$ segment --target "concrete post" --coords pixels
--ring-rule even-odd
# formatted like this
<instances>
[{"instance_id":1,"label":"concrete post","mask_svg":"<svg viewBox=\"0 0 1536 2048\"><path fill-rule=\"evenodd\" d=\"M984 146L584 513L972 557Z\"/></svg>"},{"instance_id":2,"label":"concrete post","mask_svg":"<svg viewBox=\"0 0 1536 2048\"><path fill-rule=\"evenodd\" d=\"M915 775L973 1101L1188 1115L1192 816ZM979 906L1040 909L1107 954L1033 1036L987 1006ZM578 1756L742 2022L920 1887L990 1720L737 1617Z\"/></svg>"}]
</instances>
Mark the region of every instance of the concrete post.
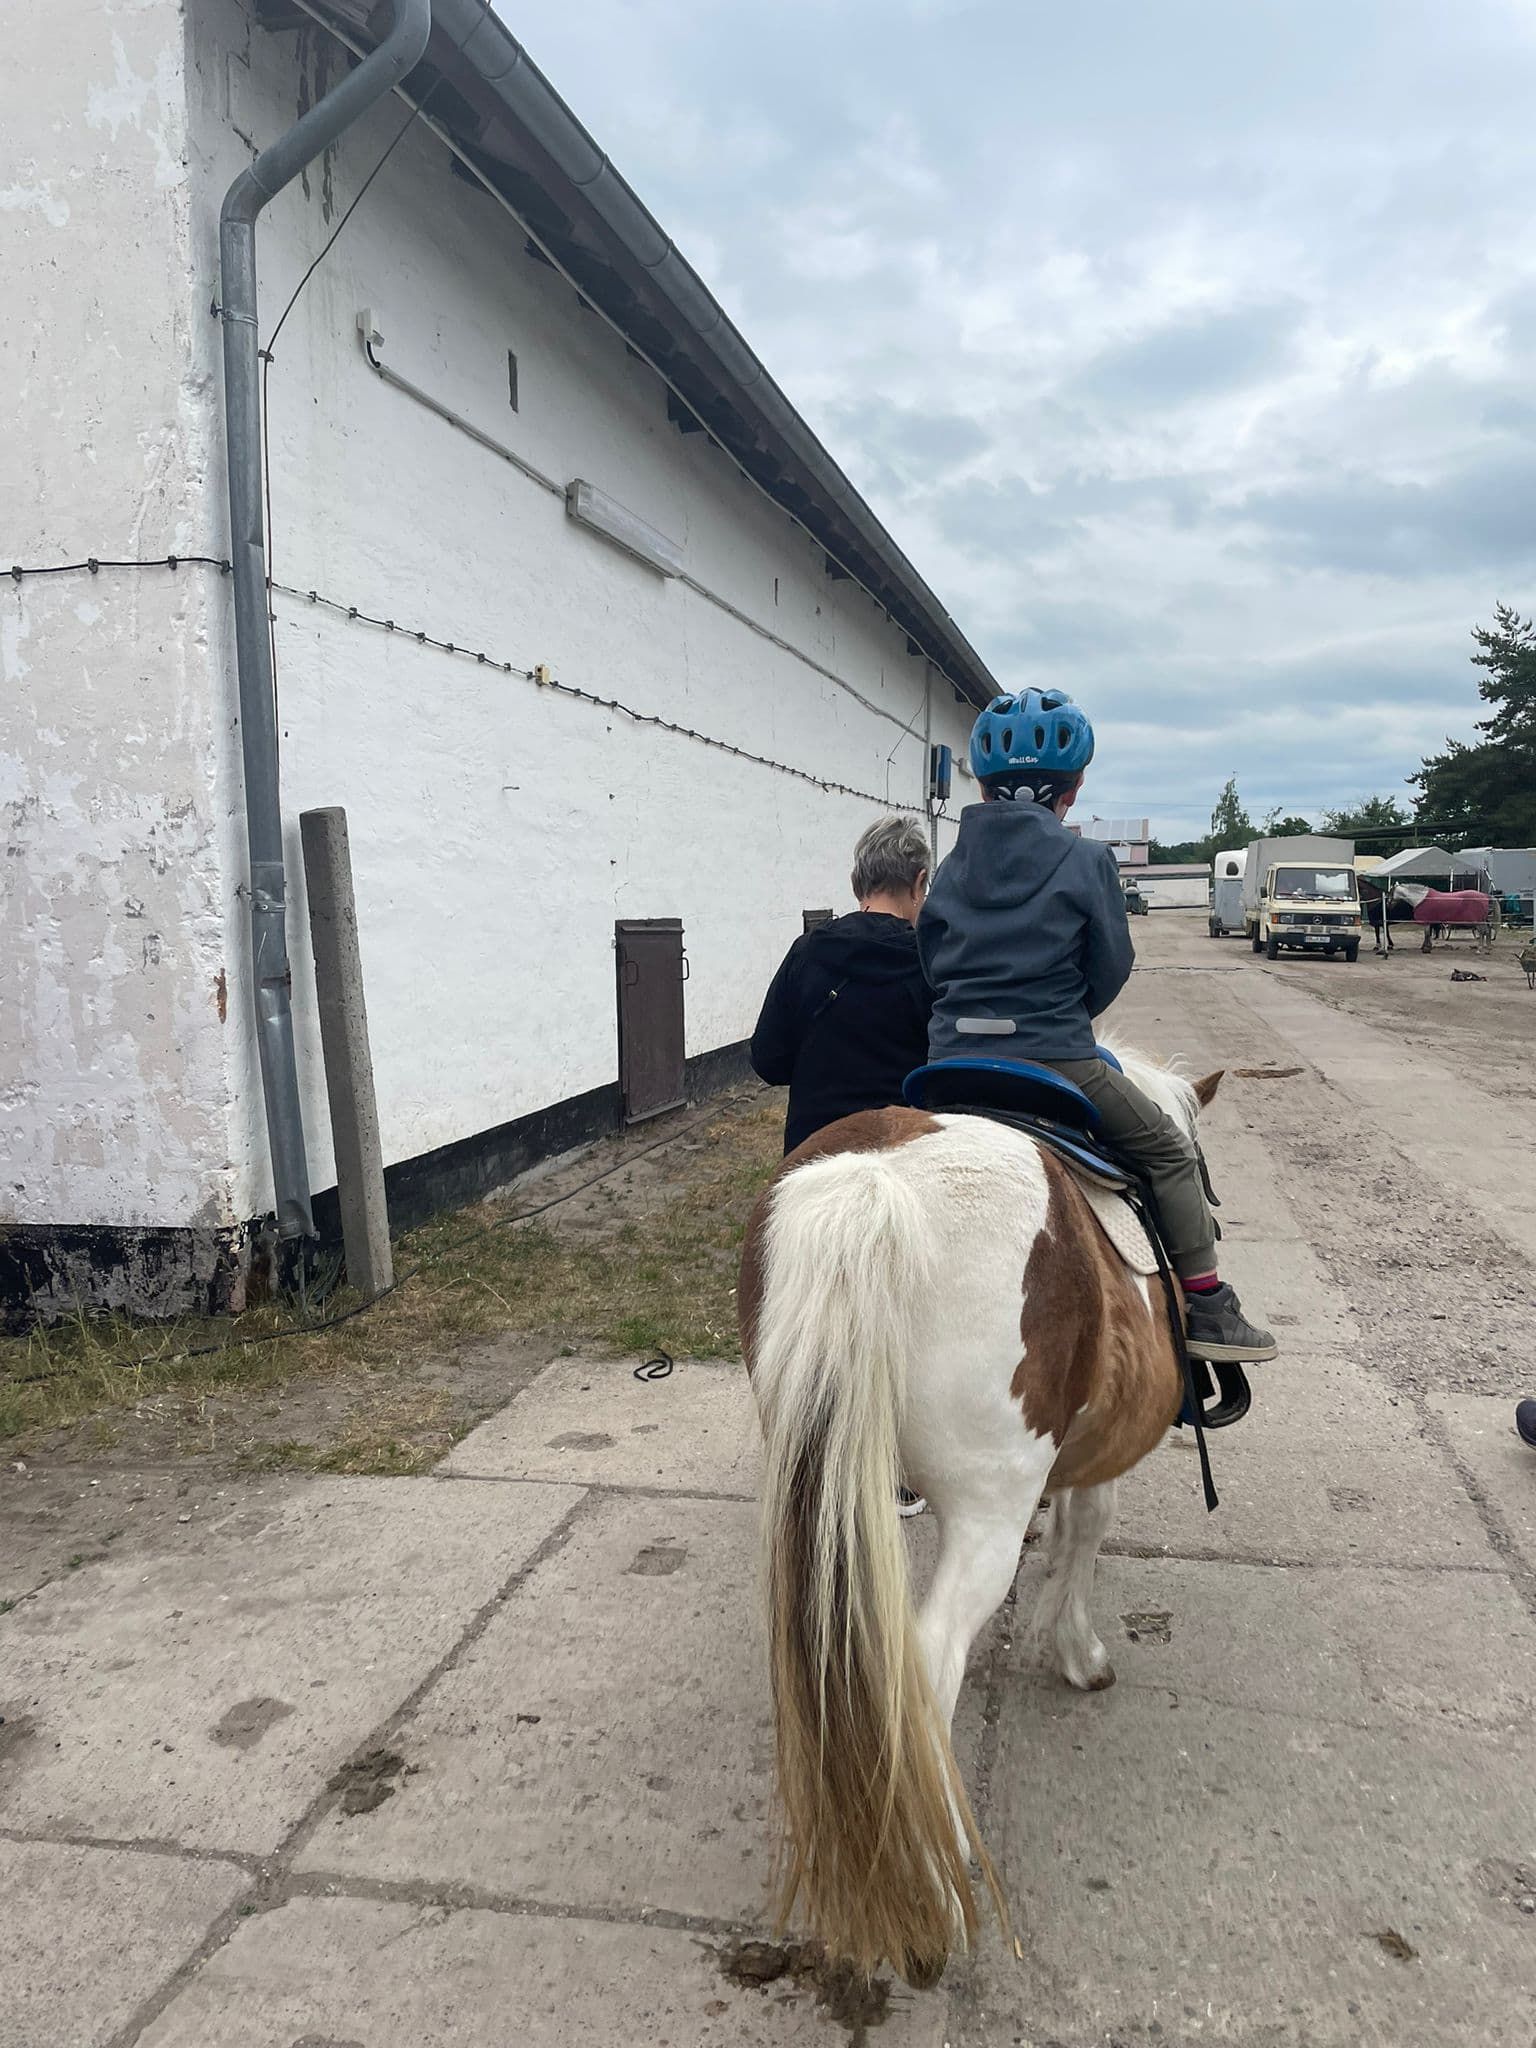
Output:
<instances>
[{"instance_id":1,"label":"concrete post","mask_svg":"<svg viewBox=\"0 0 1536 2048\"><path fill-rule=\"evenodd\" d=\"M320 1026L337 1174L340 1213L349 1283L369 1300L393 1284L393 1269L379 1129L372 1070L345 810L338 807L303 812L300 817Z\"/></svg>"}]
</instances>

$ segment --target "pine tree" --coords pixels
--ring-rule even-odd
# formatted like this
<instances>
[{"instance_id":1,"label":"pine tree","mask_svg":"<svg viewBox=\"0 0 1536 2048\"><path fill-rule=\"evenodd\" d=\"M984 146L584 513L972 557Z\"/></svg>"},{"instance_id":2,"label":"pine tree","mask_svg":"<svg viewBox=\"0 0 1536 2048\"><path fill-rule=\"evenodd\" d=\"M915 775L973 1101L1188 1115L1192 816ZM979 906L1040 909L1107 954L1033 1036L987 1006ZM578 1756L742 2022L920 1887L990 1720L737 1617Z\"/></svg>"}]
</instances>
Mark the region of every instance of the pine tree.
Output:
<instances>
[{"instance_id":1,"label":"pine tree","mask_svg":"<svg viewBox=\"0 0 1536 2048\"><path fill-rule=\"evenodd\" d=\"M1509 605L1496 604L1494 627L1472 629L1478 651L1470 659L1487 674L1478 683L1479 696L1494 708L1492 717L1477 723L1486 739L1470 745L1448 739L1445 753L1427 758L1409 781L1417 785L1416 822L1446 845L1490 844L1515 845L1536 843L1536 627Z\"/></svg>"}]
</instances>

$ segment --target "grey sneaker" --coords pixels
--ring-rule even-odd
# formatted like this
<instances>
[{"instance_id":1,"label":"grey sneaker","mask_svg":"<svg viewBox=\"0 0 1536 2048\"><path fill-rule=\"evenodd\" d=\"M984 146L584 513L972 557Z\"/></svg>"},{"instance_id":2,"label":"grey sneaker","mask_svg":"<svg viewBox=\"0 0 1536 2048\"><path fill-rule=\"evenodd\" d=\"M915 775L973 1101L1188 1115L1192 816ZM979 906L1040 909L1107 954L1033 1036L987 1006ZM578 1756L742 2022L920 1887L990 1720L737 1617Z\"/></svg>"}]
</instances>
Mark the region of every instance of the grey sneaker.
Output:
<instances>
[{"instance_id":1,"label":"grey sneaker","mask_svg":"<svg viewBox=\"0 0 1536 2048\"><path fill-rule=\"evenodd\" d=\"M1187 1346L1191 1357L1217 1362L1261 1362L1275 1358L1278 1348L1271 1333L1247 1323L1234 1289L1225 1282L1211 1292L1187 1295Z\"/></svg>"}]
</instances>

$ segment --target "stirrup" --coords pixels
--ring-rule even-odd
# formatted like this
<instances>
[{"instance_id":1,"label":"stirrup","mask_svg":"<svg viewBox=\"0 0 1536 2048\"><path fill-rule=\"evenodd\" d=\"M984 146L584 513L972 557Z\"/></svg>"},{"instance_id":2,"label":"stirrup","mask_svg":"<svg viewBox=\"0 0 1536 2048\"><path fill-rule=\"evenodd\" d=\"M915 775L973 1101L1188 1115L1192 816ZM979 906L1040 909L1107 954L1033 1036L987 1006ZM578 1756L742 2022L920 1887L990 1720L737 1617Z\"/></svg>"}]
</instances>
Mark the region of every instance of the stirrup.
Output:
<instances>
[{"instance_id":1,"label":"stirrup","mask_svg":"<svg viewBox=\"0 0 1536 2048\"><path fill-rule=\"evenodd\" d=\"M1235 1362L1216 1362L1190 1357L1188 1361L1190 1378L1188 1383L1199 1408L1199 1421L1206 1430L1218 1429L1240 1421L1249 1410L1253 1396L1243 1365ZM1175 1426L1187 1426L1196 1419L1191 1413L1191 1394L1187 1393Z\"/></svg>"}]
</instances>

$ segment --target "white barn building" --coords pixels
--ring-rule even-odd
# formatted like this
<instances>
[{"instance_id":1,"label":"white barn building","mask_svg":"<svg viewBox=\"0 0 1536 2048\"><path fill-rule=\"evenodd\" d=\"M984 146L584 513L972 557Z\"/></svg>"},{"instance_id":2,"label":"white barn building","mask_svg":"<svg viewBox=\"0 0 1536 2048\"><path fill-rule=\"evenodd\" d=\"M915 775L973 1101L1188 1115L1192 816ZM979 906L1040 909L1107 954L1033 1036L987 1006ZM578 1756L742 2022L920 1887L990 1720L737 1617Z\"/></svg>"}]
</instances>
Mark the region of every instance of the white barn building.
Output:
<instances>
[{"instance_id":1,"label":"white barn building","mask_svg":"<svg viewBox=\"0 0 1536 2048\"><path fill-rule=\"evenodd\" d=\"M685 1091L699 1093L736 1073L766 980L808 910L843 904L853 838L885 806L928 812L930 744L962 749L974 708L997 688L965 638L689 268L482 0L434 0L426 55L265 208L256 229L259 336L268 384L271 602L296 1073L310 1195L334 1184L297 821L313 806L347 810L384 1154L395 1224L480 1193L620 1119L615 930L626 920L678 920L687 960ZM391 10L370 0L60 0L18 16L2 83L8 424L3 461L0 764L7 847L0 1023L0 1295L161 1310L236 1301L275 1192L257 1037L229 516L219 209L230 184L384 38ZM374 182L296 300L292 297L370 175Z\"/></svg>"}]
</instances>

